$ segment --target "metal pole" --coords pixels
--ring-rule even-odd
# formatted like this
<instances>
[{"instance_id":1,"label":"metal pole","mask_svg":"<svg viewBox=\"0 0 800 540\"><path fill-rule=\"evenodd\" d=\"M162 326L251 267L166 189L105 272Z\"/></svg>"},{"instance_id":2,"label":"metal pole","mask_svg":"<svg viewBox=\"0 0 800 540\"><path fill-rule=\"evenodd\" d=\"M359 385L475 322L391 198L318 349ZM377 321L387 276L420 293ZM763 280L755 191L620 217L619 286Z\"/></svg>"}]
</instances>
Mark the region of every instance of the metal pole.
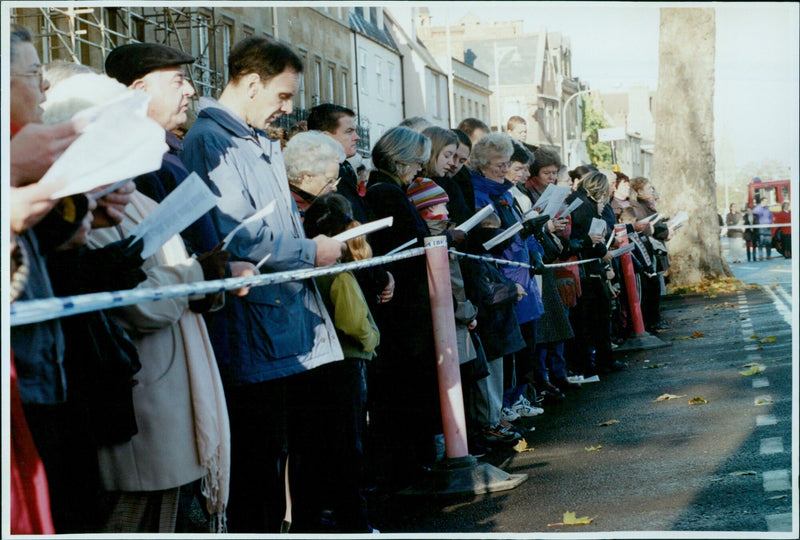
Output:
<instances>
[{"instance_id":1,"label":"metal pole","mask_svg":"<svg viewBox=\"0 0 800 540\"><path fill-rule=\"evenodd\" d=\"M447 458L465 458L468 454L466 424L461 383L450 275L447 242L445 235L425 238L426 258L429 290L439 385L440 403Z\"/></svg>"},{"instance_id":2,"label":"metal pole","mask_svg":"<svg viewBox=\"0 0 800 540\"><path fill-rule=\"evenodd\" d=\"M587 89L588 90L580 90L574 94L568 97L562 106L561 122L562 156L562 163L569 167L570 165L566 161L566 145L568 141L566 134L566 112L570 102L575 98L582 94L590 93L592 91Z\"/></svg>"}]
</instances>

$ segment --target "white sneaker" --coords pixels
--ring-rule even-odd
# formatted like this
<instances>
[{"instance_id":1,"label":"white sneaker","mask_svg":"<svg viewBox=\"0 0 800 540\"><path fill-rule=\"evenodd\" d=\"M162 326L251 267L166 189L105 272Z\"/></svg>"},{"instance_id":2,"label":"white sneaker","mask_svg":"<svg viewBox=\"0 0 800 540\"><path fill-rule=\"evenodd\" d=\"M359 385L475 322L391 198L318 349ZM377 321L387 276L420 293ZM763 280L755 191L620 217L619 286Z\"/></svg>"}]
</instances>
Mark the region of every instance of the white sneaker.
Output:
<instances>
[{"instance_id":1,"label":"white sneaker","mask_svg":"<svg viewBox=\"0 0 800 540\"><path fill-rule=\"evenodd\" d=\"M515 412L520 416L531 417L539 415L544 413L544 410L541 408L532 406L530 402L522 394L517 401L512 405L511 409Z\"/></svg>"},{"instance_id":2,"label":"white sneaker","mask_svg":"<svg viewBox=\"0 0 800 540\"><path fill-rule=\"evenodd\" d=\"M511 408L505 407L501 409L500 416L501 420L505 420L509 422L512 422L519 419L520 415L514 410Z\"/></svg>"}]
</instances>

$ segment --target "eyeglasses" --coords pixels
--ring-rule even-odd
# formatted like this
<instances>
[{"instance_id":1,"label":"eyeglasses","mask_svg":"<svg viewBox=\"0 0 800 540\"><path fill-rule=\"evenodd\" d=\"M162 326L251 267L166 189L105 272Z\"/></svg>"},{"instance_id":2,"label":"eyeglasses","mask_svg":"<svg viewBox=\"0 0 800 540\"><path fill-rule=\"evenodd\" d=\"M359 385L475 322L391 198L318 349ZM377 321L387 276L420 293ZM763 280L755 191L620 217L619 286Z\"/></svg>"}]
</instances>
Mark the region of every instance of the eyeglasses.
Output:
<instances>
[{"instance_id":1,"label":"eyeglasses","mask_svg":"<svg viewBox=\"0 0 800 540\"><path fill-rule=\"evenodd\" d=\"M328 189L333 188L337 186L341 179L340 176L336 178L326 178L326 182L316 195L314 197L315 199Z\"/></svg>"},{"instance_id":2,"label":"eyeglasses","mask_svg":"<svg viewBox=\"0 0 800 540\"><path fill-rule=\"evenodd\" d=\"M10 72L10 76L24 77L22 78L38 77L40 86L44 80L44 75L42 67L36 69L23 72Z\"/></svg>"}]
</instances>

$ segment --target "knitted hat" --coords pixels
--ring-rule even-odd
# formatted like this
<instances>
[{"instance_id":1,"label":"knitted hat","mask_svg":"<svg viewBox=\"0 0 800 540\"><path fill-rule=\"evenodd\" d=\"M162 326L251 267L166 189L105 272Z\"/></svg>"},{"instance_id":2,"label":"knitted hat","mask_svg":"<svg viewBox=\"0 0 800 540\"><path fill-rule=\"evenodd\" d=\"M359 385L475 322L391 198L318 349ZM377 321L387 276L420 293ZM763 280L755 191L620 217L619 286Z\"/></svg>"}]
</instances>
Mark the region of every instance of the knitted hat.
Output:
<instances>
[{"instance_id":1,"label":"knitted hat","mask_svg":"<svg viewBox=\"0 0 800 540\"><path fill-rule=\"evenodd\" d=\"M449 202L449 198L445 191L438 185L430 179L417 177L408 187L406 194L408 198L418 211L439 204L444 204Z\"/></svg>"}]
</instances>

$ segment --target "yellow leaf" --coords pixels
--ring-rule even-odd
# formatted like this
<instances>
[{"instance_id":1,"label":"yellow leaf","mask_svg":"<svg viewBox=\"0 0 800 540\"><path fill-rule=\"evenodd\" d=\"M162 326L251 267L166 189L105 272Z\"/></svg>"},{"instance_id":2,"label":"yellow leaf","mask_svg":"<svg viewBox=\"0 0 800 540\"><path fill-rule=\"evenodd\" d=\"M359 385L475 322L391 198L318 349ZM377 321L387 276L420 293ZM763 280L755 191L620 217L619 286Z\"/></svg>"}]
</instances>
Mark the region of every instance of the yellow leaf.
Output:
<instances>
[{"instance_id":1,"label":"yellow leaf","mask_svg":"<svg viewBox=\"0 0 800 540\"><path fill-rule=\"evenodd\" d=\"M563 522L557 523L552 523L547 525L548 527L555 526L580 525L587 525L591 523L596 518L592 518L586 517L576 518L575 513L567 511L563 516Z\"/></svg>"},{"instance_id":2,"label":"yellow leaf","mask_svg":"<svg viewBox=\"0 0 800 540\"><path fill-rule=\"evenodd\" d=\"M684 395L679 395L681 396L669 394L662 394L662 395L655 399L654 401L656 402L660 402L669 400L674 399L678 399L686 396Z\"/></svg>"},{"instance_id":3,"label":"yellow leaf","mask_svg":"<svg viewBox=\"0 0 800 540\"><path fill-rule=\"evenodd\" d=\"M526 440L524 438L519 440L513 448L516 452L520 453L525 452L533 452L535 448L531 447L528 447Z\"/></svg>"},{"instance_id":4,"label":"yellow leaf","mask_svg":"<svg viewBox=\"0 0 800 540\"><path fill-rule=\"evenodd\" d=\"M696 338L700 338L705 336L705 334L697 331L694 331L693 333L693 337Z\"/></svg>"},{"instance_id":5,"label":"yellow leaf","mask_svg":"<svg viewBox=\"0 0 800 540\"><path fill-rule=\"evenodd\" d=\"M691 405L707 404L709 402L708 401L701 397L695 397L688 402Z\"/></svg>"},{"instance_id":6,"label":"yellow leaf","mask_svg":"<svg viewBox=\"0 0 800 540\"><path fill-rule=\"evenodd\" d=\"M595 446L585 447L585 450L588 452L593 451L597 451L601 449L602 447L602 445L599 445Z\"/></svg>"},{"instance_id":7,"label":"yellow leaf","mask_svg":"<svg viewBox=\"0 0 800 540\"><path fill-rule=\"evenodd\" d=\"M755 399L754 404L758 406L765 405L769 405L774 403L773 399L769 396L760 396Z\"/></svg>"},{"instance_id":8,"label":"yellow leaf","mask_svg":"<svg viewBox=\"0 0 800 540\"><path fill-rule=\"evenodd\" d=\"M774 335L773 336L769 336L759 340L759 343L773 343L777 340L776 339Z\"/></svg>"},{"instance_id":9,"label":"yellow leaf","mask_svg":"<svg viewBox=\"0 0 800 540\"><path fill-rule=\"evenodd\" d=\"M748 370L740 371L739 373L744 376L750 376L758 374L766 370L766 366L759 364L755 364L750 366Z\"/></svg>"},{"instance_id":10,"label":"yellow leaf","mask_svg":"<svg viewBox=\"0 0 800 540\"><path fill-rule=\"evenodd\" d=\"M754 334L749 337L752 339L758 339L760 336L758 334Z\"/></svg>"},{"instance_id":11,"label":"yellow leaf","mask_svg":"<svg viewBox=\"0 0 800 540\"><path fill-rule=\"evenodd\" d=\"M658 363L648 366L644 366L643 369L655 369L663 367L669 365L669 362L665 362L663 363Z\"/></svg>"},{"instance_id":12,"label":"yellow leaf","mask_svg":"<svg viewBox=\"0 0 800 540\"><path fill-rule=\"evenodd\" d=\"M597 424L599 426L610 426L610 425L618 423L618 422L616 419L613 419Z\"/></svg>"}]
</instances>

